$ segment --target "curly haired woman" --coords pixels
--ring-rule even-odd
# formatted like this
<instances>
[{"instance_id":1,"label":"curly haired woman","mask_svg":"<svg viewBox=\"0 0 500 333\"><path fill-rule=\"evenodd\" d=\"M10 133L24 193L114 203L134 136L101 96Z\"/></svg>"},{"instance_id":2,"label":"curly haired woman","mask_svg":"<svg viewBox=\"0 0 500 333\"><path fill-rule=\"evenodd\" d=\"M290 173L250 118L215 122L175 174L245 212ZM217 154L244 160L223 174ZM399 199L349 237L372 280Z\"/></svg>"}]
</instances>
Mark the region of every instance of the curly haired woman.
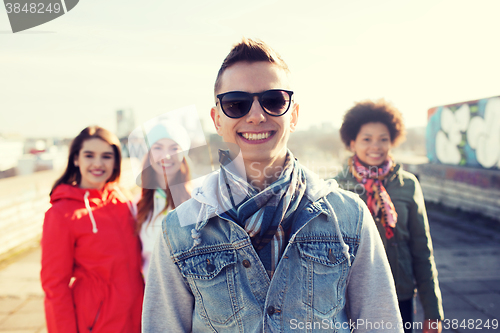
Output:
<instances>
[{"instance_id":1,"label":"curly haired woman","mask_svg":"<svg viewBox=\"0 0 500 333\"><path fill-rule=\"evenodd\" d=\"M442 303L428 222L422 190L416 176L403 170L400 164L395 163L390 151L405 139L405 128L401 113L391 104L383 100L359 102L346 112L340 131L342 141L354 155L349 158L347 168L335 178L342 188L356 192L365 201L373 216L386 250L394 278L400 309L405 326L405 332L411 332L414 290L416 286L423 307L425 319L423 333L441 332L441 321L443 317Z\"/></svg>"}]
</instances>

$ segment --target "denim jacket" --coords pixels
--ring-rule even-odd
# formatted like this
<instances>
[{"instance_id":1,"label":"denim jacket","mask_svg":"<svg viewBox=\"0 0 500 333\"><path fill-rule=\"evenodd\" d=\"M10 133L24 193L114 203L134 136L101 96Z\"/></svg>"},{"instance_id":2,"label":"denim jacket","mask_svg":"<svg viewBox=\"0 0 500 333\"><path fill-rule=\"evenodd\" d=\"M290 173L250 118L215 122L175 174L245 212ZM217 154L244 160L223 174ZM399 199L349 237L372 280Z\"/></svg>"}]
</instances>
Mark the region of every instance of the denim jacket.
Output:
<instances>
[{"instance_id":1,"label":"denim jacket","mask_svg":"<svg viewBox=\"0 0 500 333\"><path fill-rule=\"evenodd\" d=\"M308 171L306 197L293 224L289 242L271 280L268 275L255 250L247 233L237 224L224 218L217 201L218 178L216 174L209 177L203 187L195 190L193 198L169 214L163 222L163 233L158 240L154 250L147 282L143 313L143 332L350 332L353 327L355 332L402 332L397 326L400 320L394 285L382 243L370 214L363 202L354 194L338 189L335 181L324 182Z\"/></svg>"}]
</instances>

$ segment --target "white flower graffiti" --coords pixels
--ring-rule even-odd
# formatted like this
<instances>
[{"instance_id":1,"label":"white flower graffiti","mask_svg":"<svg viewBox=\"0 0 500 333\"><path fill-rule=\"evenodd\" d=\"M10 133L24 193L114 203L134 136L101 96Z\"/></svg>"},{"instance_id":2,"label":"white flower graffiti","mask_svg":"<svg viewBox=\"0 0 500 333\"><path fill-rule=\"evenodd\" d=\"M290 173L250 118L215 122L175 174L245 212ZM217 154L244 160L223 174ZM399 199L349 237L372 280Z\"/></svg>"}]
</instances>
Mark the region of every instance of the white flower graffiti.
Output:
<instances>
[{"instance_id":1,"label":"white flower graffiti","mask_svg":"<svg viewBox=\"0 0 500 333\"><path fill-rule=\"evenodd\" d=\"M478 116L472 118L468 127L467 134L467 140L471 148L475 149L476 154L476 158L479 164L485 168L490 168L496 165L500 168L500 97L496 97L488 100L485 109L484 119Z\"/></svg>"},{"instance_id":2,"label":"white flower graffiti","mask_svg":"<svg viewBox=\"0 0 500 333\"><path fill-rule=\"evenodd\" d=\"M469 104L464 104L453 113L449 108L444 107L441 114L441 128L436 136L436 154L441 163L458 165L460 162L462 157L458 147L462 140L462 132L468 131L467 130L470 118Z\"/></svg>"}]
</instances>

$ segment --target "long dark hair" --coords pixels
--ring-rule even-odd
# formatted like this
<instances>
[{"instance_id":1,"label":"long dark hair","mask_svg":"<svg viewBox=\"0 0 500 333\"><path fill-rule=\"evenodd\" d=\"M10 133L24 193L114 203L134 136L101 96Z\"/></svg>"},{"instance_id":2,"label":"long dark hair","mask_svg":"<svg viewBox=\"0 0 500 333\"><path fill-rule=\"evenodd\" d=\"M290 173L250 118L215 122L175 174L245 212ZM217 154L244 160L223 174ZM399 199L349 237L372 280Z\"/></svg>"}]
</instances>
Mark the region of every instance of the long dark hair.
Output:
<instances>
[{"instance_id":1,"label":"long dark hair","mask_svg":"<svg viewBox=\"0 0 500 333\"><path fill-rule=\"evenodd\" d=\"M103 140L111 146L114 153L115 163L112 175L106 182L118 181L121 173L121 154L120 143L116 135L101 127L97 126L89 126L82 130L78 136L74 138L71 144L66 168L63 174L54 184L50 193L50 195L59 184L70 184L75 185L80 183L81 179L81 175L79 167L75 166L74 161L78 156L84 141L95 138Z\"/></svg>"},{"instance_id":2,"label":"long dark hair","mask_svg":"<svg viewBox=\"0 0 500 333\"><path fill-rule=\"evenodd\" d=\"M143 223L149 220L149 224L156 216L152 216L154 209L154 194L157 188L163 187L158 184L156 171L151 167L150 160L150 153L148 150L143 163L143 170L141 174L142 192L141 198L137 205L138 212L137 215L137 231L139 232ZM184 157L179 170L171 180L172 184L183 184L188 185L191 178L191 173L189 163L187 157ZM168 183L166 181L166 188L162 189L166 191L166 204L164 209L159 214L163 213L169 208L174 209L176 206ZM182 193L187 199L190 195L185 186L186 193Z\"/></svg>"}]
</instances>

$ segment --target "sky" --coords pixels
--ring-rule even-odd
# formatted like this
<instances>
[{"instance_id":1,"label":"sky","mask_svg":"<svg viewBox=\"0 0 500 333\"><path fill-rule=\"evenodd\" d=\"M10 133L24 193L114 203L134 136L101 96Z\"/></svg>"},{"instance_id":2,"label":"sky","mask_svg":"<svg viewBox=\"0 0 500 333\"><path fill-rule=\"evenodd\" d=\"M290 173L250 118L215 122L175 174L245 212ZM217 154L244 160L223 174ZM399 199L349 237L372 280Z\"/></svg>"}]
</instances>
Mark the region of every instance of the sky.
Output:
<instances>
[{"instance_id":1,"label":"sky","mask_svg":"<svg viewBox=\"0 0 500 333\"><path fill-rule=\"evenodd\" d=\"M427 111L430 107L500 95L500 45L498 41L500 29L500 1L422 0L371 0L253 1L217 0L167 1L81 0L75 8L61 17L37 27L16 34L12 33L6 11L0 7L0 133L34 137L74 137L86 126L96 124L116 131L116 110L132 108L137 125L166 112L194 104L207 132L214 131L209 112L214 103L213 86L218 69L232 46L244 37L261 39L275 49L289 66L292 73L295 100L300 104L299 131L326 122L340 128L343 113L360 100L384 98L400 109L408 127L426 126Z\"/></svg>"}]
</instances>

